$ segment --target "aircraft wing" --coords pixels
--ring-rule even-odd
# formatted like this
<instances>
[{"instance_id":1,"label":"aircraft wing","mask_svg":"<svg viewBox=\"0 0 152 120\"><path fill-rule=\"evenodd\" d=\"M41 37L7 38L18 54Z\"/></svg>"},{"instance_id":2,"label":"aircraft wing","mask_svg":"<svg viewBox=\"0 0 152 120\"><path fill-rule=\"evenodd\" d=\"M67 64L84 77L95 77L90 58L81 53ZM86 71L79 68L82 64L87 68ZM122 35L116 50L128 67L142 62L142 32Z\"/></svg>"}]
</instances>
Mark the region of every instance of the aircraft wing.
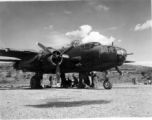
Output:
<instances>
[{"instance_id":1,"label":"aircraft wing","mask_svg":"<svg viewBox=\"0 0 152 120\"><path fill-rule=\"evenodd\" d=\"M13 57L21 59L25 58L25 57L38 54L39 53L33 50L17 50L9 48L4 48L6 49L0 49L0 56L11 57ZM0 60L0 61L4 61L2 60Z\"/></svg>"}]
</instances>

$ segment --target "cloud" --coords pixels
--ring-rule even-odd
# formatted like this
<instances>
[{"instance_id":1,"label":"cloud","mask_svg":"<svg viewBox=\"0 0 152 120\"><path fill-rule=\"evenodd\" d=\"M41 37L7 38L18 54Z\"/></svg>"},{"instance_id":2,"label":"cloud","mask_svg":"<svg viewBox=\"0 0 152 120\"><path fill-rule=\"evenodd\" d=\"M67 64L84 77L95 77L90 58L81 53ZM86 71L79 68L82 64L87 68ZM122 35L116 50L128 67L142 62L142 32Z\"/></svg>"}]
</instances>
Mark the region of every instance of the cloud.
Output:
<instances>
[{"instance_id":1,"label":"cloud","mask_svg":"<svg viewBox=\"0 0 152 120\"><path fill-rule=\"evenodd\" d=\"M112 27L107 30L115 30L119 28L117 27Z\"/></svg>"},{"instance_id":2,"label":"cloud","mask_svg":"<svg viewBox=\"0 0 152 120\"><path fill-rule=\"evenodd\" d=\"M91 8L92 9L97 10L95 11L99 11L98 12L103 10L104 11L108 11L110 8L105 5L101 4L98 3L100 2L93 0L88 0L88 3ZM90 11L89 10L89 12L90 12Z\"/></svg>"},{"instance_id":3,"label":"cloud","mask_svg":"<svg viewBox=\"0 0 152 120\"><path fill-rule=\"evenodd\" d=\"M70 11L64 11L64 13L68 14L72 14L72 12Z\"/></svg>"},{"instance_id":4,"label":"cloud","mask_svg":"<svg viewBox=\"0 0 152 120\"><path fill-rule=\"evenodd\" d=\"M151 27L152 27L152 20L147 20L145 23L141 24L137 24L134 29L134 31L142 30L147 29Z\"/></svg>"},{"instance_id":5,"label":"cloud","mask_svg":"<svg viewBox=\"0 0 152 120\"><path fill-rule=\"evenodd\" d=\"M47 29L52 30L53 28L53 26L51 25L48 27L44 27L44 29Z\"/></svg>"},{"instance_id":6,"label":"cloud","mask_svg":"<svg viewBox=\"0 0 152 120\"><path fill-rule=\"evenodd\" d=\"M81 29L79 30L74 31L70 32L68 32L64 35L70 36L81 37L85 37L92 29L92 27L88 25L84 25L79 27Z\"/></svg>"},{"instance_id":7,"label":"cloud","mask_svg":"<svg viewBox=\"0 0 152 120\"><path fill-rule=\"evenodd\" d=\"M46 38L45 43L46 41L47 46L51 46L57 48L62 48L60 47L65 46L71 42L71 39L64 35L56 31L51 32L48 36L44 37Z\"/></svg>"},{"instance_id":8,"label":"cloud","mask_svg":"<svg viewBox=\"0 0 152 120\"><path fill-rule=\"evenodd\" d=\"M110 8L104 5L100 4L100 5L95 6L95 9L99 11L101 10L108 11Z\"/></svg>"},{"instance_id":9,"label":"cloud","mask_svg":"<svg viewBox=\"0 0 152 120\"><path fill-rule=\"evenodd\" d=\"M105 30L105 31L110 30L115 30L120 28L126 24L121 24L121 25L113 27L111 27Z\"/></svg>"},{"instance_id":10,"label":"cloud","mask_svg":"<svg viewBox=\"0 0 152 120\"><path fill-rule=\"evenodd\" d=\"M121 42L120 38L119 40L115 41L114 45L119 45Z\"/></svg>"},{"instance_id":11,"label":"cloud","mask_svg":"<svg viewBox=\"0 0 152 120\"><path fill-rule=\"evenodd\" d=\"M89 34L82 39L82 43L93 42L99 42L104 45L108 45L112 43L115 39L116 38L111 37L109 38L103 35L102 36L99 32L91 31L93 32L89 32L91 33Z\"/></svg>"},{"instance_id":12,"label":"cloud","mask_svg":"<svg viewBox=\"0 0 152 120\"><path fill-rule=\"evenodd\" d=\"M92 27L89 25L82 25L81 27L80 25L80 30L76 30L71 32L68 32L64 35L68 36L72 37L70 36L78 37L82 38L82 43L95 42L99 42L104 45L108 45L112 43L114 40L115 42L115 38L112 37L112 36L109 38L101 34L97 31L92 31Z\"/></svg>"}]
</instances>

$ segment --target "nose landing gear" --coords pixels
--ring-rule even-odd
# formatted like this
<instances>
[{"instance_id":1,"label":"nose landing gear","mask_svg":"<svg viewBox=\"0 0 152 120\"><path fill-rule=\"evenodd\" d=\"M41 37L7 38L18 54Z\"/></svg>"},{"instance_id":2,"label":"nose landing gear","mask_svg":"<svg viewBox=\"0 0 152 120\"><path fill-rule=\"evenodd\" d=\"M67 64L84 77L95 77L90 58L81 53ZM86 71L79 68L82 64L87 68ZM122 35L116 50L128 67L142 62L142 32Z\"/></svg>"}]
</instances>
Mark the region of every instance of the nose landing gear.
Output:
<instances>
[{"instance_id":1,"label":"nose landing gear","mask_svg":"<svg viewBox=\"0 0 152 120\"><path fill-rule=\"evenodd\" d=\"M112 84L109 80L105 80L103 83L103 87L106 89L111 89L112 88Z\"/></svg>"},{"instance_id":2,"label":"nose landing gear","mask_svg":"<svg viewBox=\"0 0 152 120\"><path fill-rule=\"evenodd\" d=\"M104 75L105 79L103 83L103 87L106 89L111 89L112 87L112 82L110 82L108 77L107 77L109 73L108 71L105 71L105 77Z\"/></svg>"}]
</instances>

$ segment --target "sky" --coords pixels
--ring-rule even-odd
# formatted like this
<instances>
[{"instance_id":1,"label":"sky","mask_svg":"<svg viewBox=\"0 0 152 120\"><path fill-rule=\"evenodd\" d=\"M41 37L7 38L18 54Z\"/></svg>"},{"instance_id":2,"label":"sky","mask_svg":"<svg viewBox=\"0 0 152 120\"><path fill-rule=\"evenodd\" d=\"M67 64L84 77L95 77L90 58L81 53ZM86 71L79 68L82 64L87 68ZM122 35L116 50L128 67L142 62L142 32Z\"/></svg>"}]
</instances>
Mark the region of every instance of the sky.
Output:
<instances>
[{"instance_id":1,"label":"sky","mask_svg":"<svg viewBox=\"0 0 152 120\"><path fill-rule=\"evenodd\" d=\"M151 0L86 0L84 1L44 1L23 2L0 2L0 48L30 49L38 50L42 49L36 45L36 42L40 42L46 46L51 46L55 48L59 48L66 45L71 43L72 40L82 40L83 43L95 41L99 42L104 45L111 45L112 42L114 42L114 46L122 47L122 48L126 49L128 53L135 53L127 57L127 60L147 62L145 61L152 61L152 29L151 6Z\"/></svg>"}]
</instances>

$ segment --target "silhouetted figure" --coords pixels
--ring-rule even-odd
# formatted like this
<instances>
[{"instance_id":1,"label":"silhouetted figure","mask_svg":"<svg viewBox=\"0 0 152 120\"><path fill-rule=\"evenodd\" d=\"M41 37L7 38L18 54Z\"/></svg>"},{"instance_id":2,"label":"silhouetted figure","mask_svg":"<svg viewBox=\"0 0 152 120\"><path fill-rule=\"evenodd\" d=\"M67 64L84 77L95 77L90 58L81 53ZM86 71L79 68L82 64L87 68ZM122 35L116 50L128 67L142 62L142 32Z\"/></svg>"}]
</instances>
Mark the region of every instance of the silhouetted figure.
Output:
<instances>
[{"instance_id":1,"label":"silhouetted figure","mask_svg":"<svg viewBox=\"0 0 152 120\"><path fill-rule=\"evenodd\" d=\"M87 76L88 75L84 74L79 73L79 81L78 88L89 88L89 87L85 82L85 78L86 80Z\"/></svg>"},{"instance_id":2,"label":"silhouetted figure","mask_svg":"<svg viewBox=\"0 0 152 120\"><path fill-rule=\"evenodd\" d=\"M65 74L63 73L61 73L61 87L66 88L67 84Z\"/></svg>"},{"instance_id":3,"label":"silhouetted figure","mask_svg":"<svg viewBox=\"0 0 152 120\"><path fill-rule=\"evenodd\" d=\"M66 82L65 85L66 83L66 88L72 87L71 86L71 81L69 77L69 75L64 78L66 78Z\"/></svg>"},{"instance_id":4,"label":"silhouetted figure","mask_svg":"<svg viewBox=\"0 0 152 120\"><path fill-rule=\"evenodd\" d=\"M74 83L73 87L77 87L78 83L78 78L73 74Z\"/></svg>"},{"instance_id":5,"label":"silhouetted figure","mask_svg":"<svg viewBox=\"0 0 152 120\"><path fill-rule=\"evenodd\" d=\"M95 83L97 80L96 81L97 77L96 73L91 72L91 76L92 82L91 87L95 88L93 87L95 87Z\"/></svg>"}]
</instances>

